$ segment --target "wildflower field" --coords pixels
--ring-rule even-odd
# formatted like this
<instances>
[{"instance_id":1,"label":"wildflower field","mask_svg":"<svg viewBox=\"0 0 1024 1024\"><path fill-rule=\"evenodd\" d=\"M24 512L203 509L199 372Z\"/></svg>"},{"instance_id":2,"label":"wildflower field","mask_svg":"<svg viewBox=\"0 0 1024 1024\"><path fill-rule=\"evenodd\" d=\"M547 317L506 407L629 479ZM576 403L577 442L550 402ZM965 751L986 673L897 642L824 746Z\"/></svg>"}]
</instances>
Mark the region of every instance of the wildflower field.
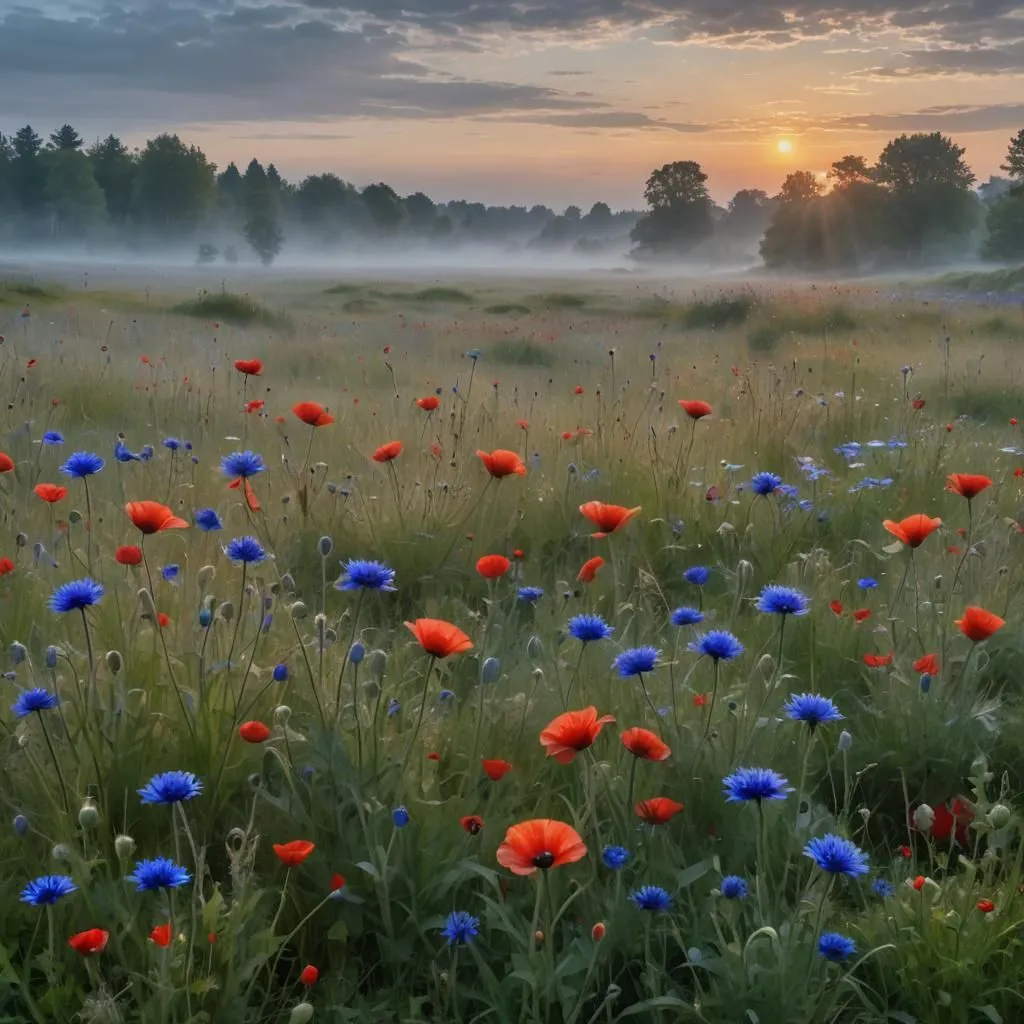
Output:
<instances>
[{"instance_id":1,"label":"wildflower field","mask_svg":"<svg viewBox=\"0 0 1024 1024\"><path fill-rule=\"evenodd\" d=\"M5 396L0 464L0 626L5 690L0 751L4 916L0 926L0 1020L44 1022L291 1022L610 1024L617 1021L1007 1023L1024 1018L1019 980L1024 916L1020 794L1024 765L1019 598L1024 591L1024 405L1018 313L863 290L783 287L662 297L625 279L556 293L542 283L419 289L398 285L262 283L259 298L0 286L0 386Z\"/></svg>"}]
</instances>

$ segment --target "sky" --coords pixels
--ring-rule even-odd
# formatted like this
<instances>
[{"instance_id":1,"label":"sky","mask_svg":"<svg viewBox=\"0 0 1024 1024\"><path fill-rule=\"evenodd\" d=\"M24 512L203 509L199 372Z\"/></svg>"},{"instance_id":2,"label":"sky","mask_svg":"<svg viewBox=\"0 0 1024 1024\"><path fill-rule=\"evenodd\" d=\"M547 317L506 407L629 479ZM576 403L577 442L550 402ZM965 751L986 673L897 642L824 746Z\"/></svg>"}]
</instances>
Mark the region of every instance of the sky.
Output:
<instances>
[{"instance_id":1,"label":"sky","mask_svg":"<svg viewBox=\"0 0 1024 1024\"><path fill-rule=\"evenodd\" d=\"M30 123L43 135L67 121L89 140L114 132L133 147L166 130L198 145L221 167L257 156L292 180L329 170L360 186L383 179L403 194L421 189L437 201L461 198L489 203L641 207L644 181L652 169L677 159L700 161L719 202L746 186L776 192L787 172L803 169L819 172L848 152L874 159L889 139L902 133L942 130L959 141L980 181L998 172L1010 137L1024 126L1024 0L505 0L0 0L0 132Z\"/></svg>"}]
</instances>

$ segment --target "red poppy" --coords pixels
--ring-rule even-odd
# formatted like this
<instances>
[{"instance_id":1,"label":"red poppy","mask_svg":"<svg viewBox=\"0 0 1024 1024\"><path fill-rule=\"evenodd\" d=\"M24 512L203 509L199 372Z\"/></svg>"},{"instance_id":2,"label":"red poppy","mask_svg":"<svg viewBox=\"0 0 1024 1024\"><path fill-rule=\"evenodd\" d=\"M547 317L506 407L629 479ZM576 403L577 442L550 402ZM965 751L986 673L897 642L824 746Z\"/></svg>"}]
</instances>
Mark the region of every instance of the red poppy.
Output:
<instances>
[{"instance_id":1,"label":"red poppy","mask_svg":"<svg viewBox=\"0 0 1024 1024\"><path fill-rule=\"evenodd\" d=\"M986 914L993 912L995 909L995 903L989 899L981 899L976 904L976 909L980 912Z\"/></svg>"},{"instance_id":2,"label":"red poppy","mask_svg":"<svg viewBox=\"0 0 1024 1024\"><path fill-rule=\"evenodd\" d=\"M923 514L914 514L898 522L887 520L883 521L884 528L906 545L912 548L916 548L921 545L928 536L942 524L941 518L933 518Z\"/></svg>"},{"instance_id":3,"label":"red poppy","mask_svg":"<svg viewBox=\"0 0 1024 1024\"><path fill-rule=\"evenodd\" d=\"M578 395L582 395L584 393L584 389L581 385L577 385L574 389L574 394Z\"/></svg>"},{"instance_id":4,"label":"red poppy","mask_svg":"<svg viewBox=\"0 0 1024 1024\"><path fill-rule=\"evenodd\" d=\"M428 761L435 762L440 762L442 759L440 753L436 752L429 752L426 756Z\"/></svg>"},{"instance_id":5,"label":"red poppy","mask_svg":"<svg viewBox=\"0 0 1024 1024\"><path fill-rule=\"evenodd\" d=\"M319 971L314 965L306 965L299 974L299 983L307 987L311 987L316 984L319 976Z\"/></svg>"},{"instance_id":6,"label":"red poppy","mask_svg":"<svg viewBox=\"0 0 1024 1024\"><path fill-rule=\"evenodd\" d=\"M593 522L598 528L598 532L591 535L598 540L619 529L641 510L640 506L629 509L621 506L592 501L579 506L580 513Z\"/></svg>"},{"instance_id":7,"label":"red poppy","mask_svg":"<svg viewBox=\"0 0 1024 1024\"><path fill-rule=\"evenodd\" d=\"M918 411L923 409L926 405L926 400L919 398L913 400L911 404L913 409Z\"/></svg>"},{"instance_id":8,"label":"red poppy","mask_svg":"<svg viewBox=\"0 0 1024 1024\"><path fill-rule=\"evenodd\" d=\"M484 819L478 815L469 815L461 818L460 823L463 830L474 836L479 834L482 830L484 826Z\"/></svg>"},{"instance_id":9,"label":"red poppy","mask_svg":"<svg viewBox=\"0 0 1024 1024\"><path fill-rule=\"evenodd\" d=\"M67 494L67 488L62 486L48 483L39 483L34 488L35 494L44 501L51 504L61 501Z\"/></svg>"},{"instance_id":10,"label":"red poppy","mask_svg":"<svg viewBox=\"0 0 1024 1024\"><path fill-rule=\"evenodd\" d=\"M170 945L172 938L172 927L170 923L156 926L151 930L149 937L155 944L162 948L166 948Z\"/></svg>"},{"instance_id":11,"label":"red poppy","mask_svg":"<svg viewBox=\"0 0 1024 1024\"><path fill-rule=\"evenodd\" d=\"M315 428L329 425L335 422L334 417L330 414L318 403L310 401L302 401L293 406L292 411L295 416L303 422Z\"/></svg>"},{"instance_id":12,"label":"red poppy","mask_svg":"<svg viewBox=\"0 0 1024 1024\"><path fill-rule=\"evenodd\" d=\"M517 422L520 428L525 431L529 429L529 423L525 418L520 418Z\"/></svg>"},{"instance_id":13,"label":"red poppy","mask_svg":"<svg viewBox=\"0 0 1024 1024\"><path fill-rule=\"evenodd\" d=\"M160 628L164 628L171 624L171 618L165 612L159 612L157 616L157 623Z\"/></svg>"},{"instance_id":14,"label":"red poppy","mask_svg":"<svg viewBox=\"0 0 1024 1024\"><path fill-rule=\"evenodd\" d=\"M712 410L712 406L707 402L700 400L679 400L679 404L687 415L693 420L697 420L711 414Z\"/></svg>"},{"instance_id":15,"label":"red poppy","mask_svg":"<svg viewBox=\"0 0 1024 1024\"><path fill-rule=\"evenodd\" d=\"M1005 625L1005 620L995 614L978 607L971 606L966 608L961 619L955 620L955 623L964 635L974 642L980 642L986 640Z\"/></svg>"},{"instance_id":16,"label":"red poppy","mask_svg":"<svg viewBox=\"0 0 1024 1024\"><path fill-rule=\"evenodd\" d=\"M124 509L133 523L143 534L148 535L170 529L180 529L187 528L189 524L184 520L175 516L170 508L160 503L153 501L128 502Z\"/></svg>"},{"instance_id":17,"label":"red poppy","mask_svg":"<svg viewBox=\"0 0 1024 1024\"><path fill-rule=\"evenodd\" d=\"M1013 472L1013 476L1016 478L1024 478L1024 467L1016 467Z\"/></svg>"},{"instance_id":18,"label":"red poppy","mask_svg":"<svg viewBox=\"0 0 1024 1024\"><path fill-rule=\"evenodd\" d=\"M599 718L595 707L591 706L583 710L566 712L556 717L540 732L540 742L546 749L546 756L553 757L561 764L568 764L573 760L576 754L592 745L604 725L615 721L614 716L608 715Z\"/></svg>"},{"instance_id":19,"label":"red poppy","mask_svg":"<svg viewBox=\"0 0 1024 1024\"><path fill-rule=\"evenodd\" d=\"M506 760L498 759L483 759L481 763L484 772L491 781L498 781L512 769L512 764Z\"/></svg>"},{"instance_id":20,"label":"red poppy","mask_svg":"<svg viewBox=\"0 0 1024 1024\"><path fill-rule=\"evenodd\" d=\"M10 456L0 451L0 474L14 471L15 465Z\"/></svg>"},{"instance_id":21,"label":"red poppy","mask_svg":"<svg viewBox=\"0 0 1024 1024\"><path fill-rule=\"evenodd\" d=\"M246 403L245 410L247 413L251 413L262 410L265 404L264 400L260 399L252 399Z\"/></svg>"},{"instance_id":22,"label":"red poppy","mask_svg":"<svg viewBox=\"0 0 1024 1024\"><path fill-rule=\"evenodd\" d=\"M708 702L708 696L702 693L700 694L694 694L692 698L693 706L698 708L707 706Z\"/></svg>"},{"instance_id":23,"label":"red poppy","mask_svg":"<svg viewBox=\"0 0 1024 1024\"><path fill-rule=\"evenodd\" d=\"M427 619L418 619L413 622L404 622L405 626L412 632L425 651L437 658L445 658L454 654L466 652L474 647L468 636L457 627L443 620Z\"/></svg>"},{"instance_id":24,"label":"red poppy","mask_svg":"<svg viewBox=\"0 0 1024 1024\"><path fill-rule=\"evenodd\" d=\"M109 939L109 932L98 927L77 933L69 938L68 943L73 950L83 956L93 955L102 952L105 948Z\"/></svg>"},{"instance_id":25,"label":"red poppy","mask_svg":"<svg viewBox=\"0 0 1024 1024\"><path fill-rule=\"evenodd\" d=\"M138 566L142 561L142 552L139 547L132 545L125 545L117 548L115 552L115 560L120 564L127 566Z\"/></svg>"},{"instance_id":26,"label":"red poppy","mask_svg":"<svg viewBox=\"0 0 1024 1024\"><path fill-rule=\"evenodd\" d=\"M492 477L499 479L512 475L525 476L527 472L526 467L517 453L502 449L496 449L490 453L478 450L476 454Z\"/></svg>"},{"instance_id":27,"label":"red poppy","mask_svg":"<svg viewBox=\"0 0 1024 1024\"><path fill-rule=\"evenodd\" d=\"M15 567L14 562L10 559L3 556L0 560L0 576L4 576L14 571Z\"/></svg>"},{"instance_id":28,"label":"red poppy","mask_svg":"<svg viewBox=\"0 0 1024 1024\"><path fill-rule=\"evenodd\" d=\"M26 363L26 368L32 368L36 366L39 361L35 358L30 358Z\"/></svg>"},{"instance_id":29,"label":"red poppy","mask_svg":"<svg viewBox=\"0 0 1024 1024\"><path fill-rule=\"evenodd\" d=\"M283 864L290 868L299 866L308 858L315 848L315 843L303 840L294 840L284 844L273 844L273 850Z\"/></svg>"},{"instance_id":30,"label":"red poppy","mask_svg":"<svg viewBox=\"0 0 1024 1024\"><path fill-rule=\"evenodd\" d=\"M242 359L234 361L234 368L245 376L252 375L257 376L262 374L263 365L260 359Z\"/></svg>"},{"instance_id":31,"label":"red poppy","mask_svg":"<svg viewBox=\"0 0 1024 1024\"><path fill-rule=\"evenodd\" d=\"M917 875L911 883L912 888L917 891L921 891L925 885L927 880L924 875Z\"/></svg>"},{"instance_id":32,"label":"red poppy","mask_svg":"<svg viewBox=\"0 0 1024 1024\"><path fill-rule=\"evenodd\" d=\"M979 474L965 474L955 473L948 476L946 489L952 493L956 493L970 500L992 485L992 479L987 476Z\"/></svg>"},{"instance_id":33,"label":"red poppy","mask_svg":"<svg viewBox=\"0 0 1024 1024\"><path fill-rule=\"evenodd\" d=\"M436 410L440 406L440 401L438 397L434 395L428 396L416 399L416 404L421 410L429 412Z\"/></svg>"},{"instance_id":34,"label":"red poppy","mask_svg":"<svg viewBox=\"0 0 1024 1024\"><path fill-rule=\"evenodd\" d=\"M913 662L913 669L920 674L935 675L939 674L939 663L938 656L934 654L927 654Z\"/></svg>"},{"instance_id":35,"label":"red poppy","mask_svg":"<svg viewBox=\"0 0 1024 1024\"><path fill-rule=\"evenodd\" d=\"M843 614L844 606L839 600L834 600L830 602L830 608L834 614L838 617Z\"/></svg>"},{"instance_id":36,"label":"red poppy","mask_svg":"<svg viewBox=\"0 0 1024 1024\"><path fill-rule=\"evenodd\" d=\"M664 761L671 755L671 750L655 733L643 728L632 728L621 733L621 740L626 749L636 757L651 761Z\"/></svg>"},{"instance_id":37,"label":"red poppy","mask_svg":"<svg viewBox=\"0 0 1024 1024\"><path fill-rule=\"evenodd\" d=\"M657 797L638 802L635 806L635 812L645 823L653 825L661 825L666 823L676 814L685 809L683 804L666 797Z\"/></svg>"},{"instance_id":38,"label":"red poppy","mask_svg":"<svg viewBox=\"0 0 1024 1024\"><path fill-rule=\"evenodd\" d=\"M602 922L597 922L592 926L591 933L593 941L598 942L604 938L606 934L606 925Z\"/></svg>"},{"instance_id":39,"label":"red poppy","mask_svg":"<svg viewBox=\"0 0 1024 1024\"><path fill-rule=\"evenodd\" d=\"M434 441L431 445L431 455L436 459L440 459L443 454L443 450L441 446Z\"/></svg>"},{"instance_id":40,"label":"red poppy","mask_svg":"<svg viewBox=\"0 0 1024 1024\"><path fill-rule=\"evenodd\" d=\"M587 561L581 568L576 579L582 582L589 583L593 582L596 577L598 571L605 563L605 559L599 556L595 556Z\"/></svg>"},{"instance_id":41,"label":"red poppy","mask_svg":"<svg viewBox=\"0 0 1024 1024\"><path fill-rule=\"evenodd\" d=\"M242 740L246 742L256 744L264 742L271 734L270 728L262 722L255 720L244 722L239 728L239 734Z\"/></svg>"},{"instance_id":42,"label":"red poppy","mask_svg":"<svg viewBox=\"0 0 1024 1024\"><path fill-rule=\"evenodd\" d=\"M572 439L574 435L571 431L564 431L561 436L563 440L568 441Z\"/></svg>"},{"instance_id":43,"label":"red poppy","mask_svg":"<svg viewBox=\"0 0 1024 1024\"><path fill-rule=\"evenodd\" d=\"M372 455L373 460L379 463L387 463L398 457L401 453L404 447L402 441L391 441L377 448Z\"/></svg>"},{"instance_id":44,"label":"red poppy","mask_svg":"<svg viewBox=\"0 0 1024 1024\"><path fill-rule=\"evenodd\" d=\"M909 859L912 855L912 848L906 845L904 845L899 848L900 855L906 859Z\"/></svg>"},{"instance_id":45,"label":"red poppy","mask_svg":"<svg viewBox=\"0 0 1024 1024\"><path fill-rule=\"evenodd\" d=\"M505 556L496 554L482 556L476 563L477 573L486 579L496 579L505 575L509 570L511 563Z\"/></svg>"},{"instance_id":46,"label":"red poppy","mask_svg":"<svg viewBox=\"0 0 1024 1024\"><path fill-rule=\"evenodd\" d=\"M525 557L525 552L521 549L518 548L513 550L513 557L520 561Z\"/></svg>"},{"instance_id":47,"label":"red poppy","mask_svg":"<svg viewBox=\"0 0 1024 1024\"><path fill-rule=\"evenodd\" d=\"M852 615L856 623L860 623L870 618L872 613L870 609L864 608L855 610Z\"/></svg>"},{"instance_id":48,"label":"red poppy","mask_svg":"<svg viewBox=\"0 0 1024 1024\"><path fill-rule=\"evenodd\" d=\"M934 819L930 830L933 838L938 841L945 842L949 840L951 836L955 836L956 841L960 846L967 847L969 842L968 827L973 821L975 816L973 811L965 799L958 797L949 802L945 802L934 808Z\"/></svg>"},{"instance_id":49,"label":"red poppy","mask_svg":"<svg viewBox=\"0 0 1024 1024\"><path fill-rule=\"evenodd\" d=\"M496 858L499 863L517 875L530 875L539 869L544 870L578 861L586 855L587 849L579 834L571 826L559 821L548 819L535 819L511 826L497 851Z\"/></svg>"},{"instance_id":50,"label":"red poppy","mask_svg":"<svg viewBox=\"0 0 1024 1024\"><path fill-rule=\"evenodd\" d=\"M330 886L332 892L337 892L343 889L347 884L344 876L336 872L332 876Z\"/></svg>"},{"instance_id":51,"label":"red poppy","mask_svg":"<svg viewBox=\"0 0 1024 1024\"><path fill-rule=\"evenodd\" d=\"M882 655L871 653L864 653L863 658L864 664L871 668L885 667L891 665L894 657L893 653Z\"/></svg>"}]
</instances>

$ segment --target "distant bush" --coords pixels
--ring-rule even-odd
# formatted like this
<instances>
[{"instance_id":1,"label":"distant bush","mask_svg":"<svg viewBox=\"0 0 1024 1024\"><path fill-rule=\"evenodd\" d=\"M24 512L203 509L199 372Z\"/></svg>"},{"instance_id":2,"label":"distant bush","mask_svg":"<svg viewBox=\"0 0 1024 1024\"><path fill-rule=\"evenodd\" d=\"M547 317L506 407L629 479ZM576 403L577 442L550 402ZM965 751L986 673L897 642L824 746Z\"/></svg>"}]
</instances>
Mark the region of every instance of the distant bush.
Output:
<instances>
[{"instance_id":1,"label":"distant bush","mask_svg":"<svg viewBox=\"0 0 1024 1024\"><path fill-rule=\"evenodd\" d=\"M569 293L554 292L546 293L536 297L539 304L548 309L558 309L583 308L587 303L586 297L577 294Z\"/></svg>"},{"instance_id":2,"label":"distant bush","mask_svg":"<svg viewBox=\"0 0 1024 1024\"><path fill-rule=\"evenodd\" d=\"M748 335L748 346L752 352L766 353L771 352L785 335L785 330L776 324L764 324L752 328Z\"/></svg>"},{"instance_id":3,"label":"distant bush","mask_svg":"<svg viewBox=\"0 0 1024 1024\"><path fill-rule=\"evenodd\" d=\"M710 300L703 300L693 303L685 309L682 315L683 324L687 329L706 328L715 330L742 324L748 319L755 307L754 299L748 296L732 297L723 297Z\"/></svg>"},{"instance_id":4,"label":"distant bush","mask_svg":"<svg viewBox=\"0 0 1024 1024\"><path fill-rule=\"evenodd\" d=\"M1024 291L1024 266L986 272L972 272L947 274L938 279L938 284L945 289L987 293L992 292L1009 292Z\"/></svg>"},{"instance_id":5,"label":"distant bush","mask_svg":"<svg viewBox=\"0 0 1024 1024\"><path fill-rule=\"evenodd\" d=\"M51 286L40 286L26 282L15 282L0 282L0 303L7 302L23 302L27 300L36 300L47 301L60 299L64 290Z\"/></svg>"},{"instance_id":6,"label":"distant bush","mask_svg":"<svg viewBox=\"0 0 1024 1024\"><path fill-rule=\"evenodd\" d=\"M1019 320L1015 322L1002 315L994 315L982 321L978 326L979 333L1006 339L1019 340L1024 340L1024 321Z\"/></svg>"},{"instance_id":7,"label":"distant bush","mask_svg":"<svg viewBox=\"0 0 1024 1024\"><path fill-rule=\"evenodd\" d=\"M524 315L532 312L531 307L515 303L503 303L490 306L485 308L484 312L493 315Z\"/></svg>"},{"instance_id":8,"label":"distant bush","mask_svg":"<svg viewBox=\"0 0 1024 1024\"><path fill-rule=\"evenodd\" d=\"M504 340L487 349L486 356L488 361L507 366L528 366L550 368L556 364L557 360L553 351L549 348L528 340Z\"/></svg>"},{"instance_id":9,"label":"distant bush","mask_svg":"<svg viewBox=\"0 0 1024 1024\"><path fill-rule=\"evenodd\" d=\"M474 300L472 295L462 290L448 287L431 287L400 296L416 302L427 303L470 303Z\"/></svg>"},{"instance_id":10,"label":"distant bush","mask_svg":"<svg viewBox=\"0 0 1024 1024\"><path fill-rule=\"evenodd\" d=\"M171 308L171 312L186 316L222 320L240 326L256 324L278 329L288 329L293 325L289 317L271 310L252 298L226 293L205 293L197 298L179 303Z\"/></svg>"},{"instance_id":11,"label":"distant bush","mask_svg":"<svg viewBox=\"0 0 1024 1024\"><path fill-rule=\"evenodd\" d=\"M354 284L343 282L326 289L325 294L343 295L357 293L363 290L361 287Z\"/></svg>"}]
</instances>

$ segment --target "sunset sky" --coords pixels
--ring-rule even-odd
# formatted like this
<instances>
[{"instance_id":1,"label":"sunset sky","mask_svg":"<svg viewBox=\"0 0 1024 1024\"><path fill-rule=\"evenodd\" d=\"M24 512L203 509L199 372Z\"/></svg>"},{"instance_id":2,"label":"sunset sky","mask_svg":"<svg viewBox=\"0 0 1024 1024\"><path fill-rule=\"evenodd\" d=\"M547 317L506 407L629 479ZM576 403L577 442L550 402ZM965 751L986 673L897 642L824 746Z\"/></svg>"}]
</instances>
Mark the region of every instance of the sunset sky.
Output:
<instances>
[{"instance_id":1,"label":"sunset sky","mask_svg":"<svg viewBox=\"0 0 1024 1024\"><path fill-rule=\"evenodd\" d=\"M0 0L0 130L10 133L28 121L44 135L68 120L89 140L113 130L133 146L159 131L173 131L202 147L219 166L256 155L292 179L327 169L359 185L384 179L401 192L424 190L438 201L458 197L487 202L640 206L644 179L652 168L676 159L697 159L709 175L712 194L722 202L742 186L775 190L791 169L822 170L846 152L875 157L888 138L903 132L943 130L959 140L980 180L998 172L1010 136L1024 126L1024 3L1020 0L909 0L522 0L122 0Z\"/></svg>"}]
</instances>

